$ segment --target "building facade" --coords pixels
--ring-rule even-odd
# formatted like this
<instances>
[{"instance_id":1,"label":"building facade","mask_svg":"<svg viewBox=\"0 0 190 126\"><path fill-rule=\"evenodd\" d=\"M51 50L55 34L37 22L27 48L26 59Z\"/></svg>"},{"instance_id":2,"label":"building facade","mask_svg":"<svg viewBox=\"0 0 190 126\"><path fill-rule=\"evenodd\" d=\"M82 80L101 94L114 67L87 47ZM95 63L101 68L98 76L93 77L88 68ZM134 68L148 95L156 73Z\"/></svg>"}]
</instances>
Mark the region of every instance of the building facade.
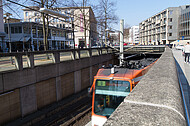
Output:
<instances>
[{"instance_id":1,"label":"building facade","mask_svg":"<svg viewBox=\"0 0 190 126\"><path fill-rule=\"evenodd\" d=\"M5 47L5 41L4 43L5 34L4 29L3 16L3 11L2 0L0 0L0 52L2 52Z\"/></svg>"},{"instance_id":2,"label":"building facade","mask_svg":"<svg viewBox=\"0 0 190 126\"><path fill-rule=\"evenodd\" d=\"M179 38L179 23L180 7L170 7L166 9L145 20L140 23L139 26L139 39L141 44L144 45L153 45L168 44L175 40Z\"/></svg>"},{"instance_id":3,"label":"building facade","mask_svg":"<svg viewBox=\"0 0 190 126\"><path fill-rule=\"evenodd\" d=\"M75 47L77 47L82 44L84 44L85 47L89 47L94 44L97 40L97 22L91 7L67 7L63 8L60 8L52 9L66 15L67 15L71 18L67 19L59 18L49 17L49 22L50 26L54 26L56 27L70 29L74 28L74 35ZM30 9L23 9L24 13L24 21L42 23L42 18L41 13L37 12ZM39 10L40 8L35 6L34 7L30 7L30 8L34 8L35 10ZM68 35L70 34L67 35L72 36L72 34Z\"/></svg>"},{"instance_id":4,"label":"building facade","mask_svg":"<svg viewBox=\"0 0 190 126\"><path fill-rule=\"evenodd\" d=\"M185 6L181 6L181 13L179 18L180 22L180 23L179 27L180 26L179 30L180 28L179 33L179 39L182 40L189 40L190 38L190 5L183 5Z\"/></svg>"},{"instance_id":5,"label":"building facade","mask_svg":"<svg viewBox=\"0 0 190 126\"><path fill-rule=\"evenodd\" d=\"M134 44L138 44L139 42L139 26L132 26L129 31L129 43Z\"/></svg>"},{"instance_id":6,"label":"building facade","mask_svg":"<svg viewBox=\"0 0 190 126\"><path fill-rule=\"evenodd\" d=\"M5 48L10 49L9 45L10 47L11 45L11 52L26 51L26 50L35 51L39 51L44 49L43 36L43 25L38 23L30 22L19 22L17 23L9 23L10 37L9 39L8 34L8 24L6 24L4 25L5 29L5 31L7 34L5 39L6 43L7 43ZM70 32L70 33L73 31L66 30L62 28L59 28L52 26L49 27L48 44L49 50L60 49L64 49L68 48L69 44L69 42L73 40L73 38L68 38L67 34Z\"/></svg>"}]
</instances>

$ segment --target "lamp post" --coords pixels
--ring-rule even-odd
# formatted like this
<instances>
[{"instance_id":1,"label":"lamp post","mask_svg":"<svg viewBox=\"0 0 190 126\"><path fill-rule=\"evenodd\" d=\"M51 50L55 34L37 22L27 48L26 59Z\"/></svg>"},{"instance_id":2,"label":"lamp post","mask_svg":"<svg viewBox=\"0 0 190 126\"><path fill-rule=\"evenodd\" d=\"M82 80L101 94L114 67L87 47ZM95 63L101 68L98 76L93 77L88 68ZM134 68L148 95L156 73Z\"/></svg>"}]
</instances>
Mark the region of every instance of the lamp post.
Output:
<instances>
[{"instance_id":1,"label":"lamp post","mask_svg":"<svg viewBox=\"0 0 190 126\"><path fill-rule=\"evenodd\" d=\"M124 28L124 20L122 20L124 19L120 20L120 67L122 64L122 60L124 59L123 48L124 38L123 34Z\"/></svg>"},{"instance_id":2,"label":"lamp post","mask_svg":"<svg viewBox=\"0 0 190 126\"><path fill-rule=\"evenodd\" d=\"M13 52L10 50L12 50L11 45L11 41L10 30L10 26L9 22L10 16L13 14L9 13L5 13L7 21L8 28L8 32L9 44L9 53ZM13 65L13 60L11 55L11 62Z\"/></svg>"},{"instance_id":3,"label":"lamp post","mask_svg":"<svg viewBox=\"0 0 190 126\"><path fill-rule=\"evenodd\" d=\"M123 50L124 38L124 20L122 20L124 19L120 20L120 31L118 31L120 34L120 59L119 57L120 61L120 66L122 66L122 62L124 58ZM106 32L110 30L108 29L105 30Z\"/></svg>"},{"instance_id":4,"label":"lamp post","mask_svg":"<svg viewBox=\"0 0 190 126\"><path fill-rule=\"evenodd\" d=\"M12 49L11 48L11 41L10 30L10 26L9 22L10 16L13 14L9 13L5 13L7 21L8 28L8 32L9 44L9 50L10 54Z\"/></svg>"}]
</instances>

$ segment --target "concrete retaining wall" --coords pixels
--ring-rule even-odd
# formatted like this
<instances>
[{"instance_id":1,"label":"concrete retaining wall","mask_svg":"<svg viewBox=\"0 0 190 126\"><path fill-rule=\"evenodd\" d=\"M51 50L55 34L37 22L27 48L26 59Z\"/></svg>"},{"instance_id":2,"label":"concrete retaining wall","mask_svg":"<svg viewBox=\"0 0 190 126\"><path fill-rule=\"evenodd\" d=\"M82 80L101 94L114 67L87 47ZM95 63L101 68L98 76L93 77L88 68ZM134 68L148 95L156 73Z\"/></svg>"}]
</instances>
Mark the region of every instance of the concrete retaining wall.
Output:
<instances>
[{"instance_id":1,"label":"concrete retaining wall","mask_svg":"<svg viewBox=\"0 0 190 126\"><path fill-rule=\"evenodd\" d=\"M149 125L147 126L153 125L153 126L157 125L168 126L168 125L173 126L183 126L187 125L186 122L180 89L177 77L176 68L175 62L171 50L167 47L166 50L158 61L154 65L138 84L133 90L125 99L111 116L108 120L104 125L106 126L135 125L133 126Z\"/></svg>"},{"instance_id":2,"label":"concrete retaining wall","mask_svg":"<svg viewBox=\"0 0 190 126\"><path fill-rule=\"evenodd\" d=\"M30 68L23 69L4 72L0 74L0 125L4 124L19 117L22 117L27 115L38 110L43 107L52 103L60 100L72 94L79 92L87 87L91 85L92 80L92 76L97 72L100 66L109 64L114 62L113 56L110 52L110 54L95 56L73 60L38 66L34 66Z\"/></svg>"}]
</instances>

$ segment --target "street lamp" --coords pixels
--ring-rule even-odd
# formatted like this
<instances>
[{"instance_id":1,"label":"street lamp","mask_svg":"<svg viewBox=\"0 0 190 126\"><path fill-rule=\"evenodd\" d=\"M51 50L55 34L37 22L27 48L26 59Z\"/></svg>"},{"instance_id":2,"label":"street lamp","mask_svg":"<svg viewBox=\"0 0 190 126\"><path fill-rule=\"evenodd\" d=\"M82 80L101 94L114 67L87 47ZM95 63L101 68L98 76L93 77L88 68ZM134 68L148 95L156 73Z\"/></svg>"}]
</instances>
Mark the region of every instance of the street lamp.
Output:
<instances>
[{"instance_id":1,"label":"street lamp","mask_svg":"<svg viewBox=\"0 0 190 126\"><path fill-rule=\"evenodd\" d=\"M10 26L9 22L10 16L13 14L9 13L5 13L7 21L8 28L8 32L9 44L9 50L10 54L12 49L11 48L11 41L10 30Z\"/></svg>"},{"instance_id":2,"label":"street lamp","mask_svg":"<svg viewBox=\"0 0 190 126\"><path fill-rule=\"evenodd\" d=\"M120 31L117 32L120 32L120 67L122 64L122 62L124 58L123 50L124 36L124 32L123 34L124 28L124 20L122 20L124 19L120 20ZM106 32L110 30L108 29L105 30ZM107 35L106 34L106 36L107 36Z\"/></svg>"},{"instance_id":3,"label":"street lamp","mask_svg":"<svg viewBox=\"0 0 190 126\"><path fill-rule=\"evenodd\" d=\"M12 50L11 45L11 39L10 32L10 28L9 24L10 26L9 22L10 16L13 14L9 13L5 13L7 21L8 28L8 32L9 44L9 53L13 52L10 50ZM13 60L11 55L11 62L13 65Z\"/></svg>"}]
</instances>

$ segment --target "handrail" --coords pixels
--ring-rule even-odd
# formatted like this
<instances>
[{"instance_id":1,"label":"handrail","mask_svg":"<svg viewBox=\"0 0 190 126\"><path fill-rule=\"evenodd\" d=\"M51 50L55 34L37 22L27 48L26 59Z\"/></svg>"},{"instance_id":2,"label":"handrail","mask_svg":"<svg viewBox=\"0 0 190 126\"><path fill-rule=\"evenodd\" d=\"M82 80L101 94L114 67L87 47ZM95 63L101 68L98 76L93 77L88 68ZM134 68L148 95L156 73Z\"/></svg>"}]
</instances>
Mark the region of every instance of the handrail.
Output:
<instances>
[{"instance_id":1,"label":"handrail","mask_svg":"<svg viewBox=\"0 0 190 126\"><path fill-rule=\"evenodd\" d=\"M185 113L187 122L187 125L190 126L189 117L189 116L186 103L184 94L182 86L180 77L179 76L179 70L178 72L179 68L177 66L177 72L178 70L177 75L179 82L181 92L182 96L183 104L185 109ZM177 64L176 58L175 61ZM178 65L179 65L179 64L178 63Z\"/></svg>"},{"instance_id":2,"label":"handrail","mask_svg":"<svg viewBox=\"0 0 190 126\"><path fill-rule=\"evenodd\" d=\"M15 70L23 70L23 68L34 68L35 66L48 64L53 63L58 63L70 60L76 60L88 57L92 57L107 54L113 54L113 50L111 48L104 47L102 48L92 48L76 49L58 50L37 51L21 52L2 53L0 53L0 72L4 71ZM111 51L109 50L111 49ZM97 53L94 53L95 52Z\"/></svg>"}]
</instances>

